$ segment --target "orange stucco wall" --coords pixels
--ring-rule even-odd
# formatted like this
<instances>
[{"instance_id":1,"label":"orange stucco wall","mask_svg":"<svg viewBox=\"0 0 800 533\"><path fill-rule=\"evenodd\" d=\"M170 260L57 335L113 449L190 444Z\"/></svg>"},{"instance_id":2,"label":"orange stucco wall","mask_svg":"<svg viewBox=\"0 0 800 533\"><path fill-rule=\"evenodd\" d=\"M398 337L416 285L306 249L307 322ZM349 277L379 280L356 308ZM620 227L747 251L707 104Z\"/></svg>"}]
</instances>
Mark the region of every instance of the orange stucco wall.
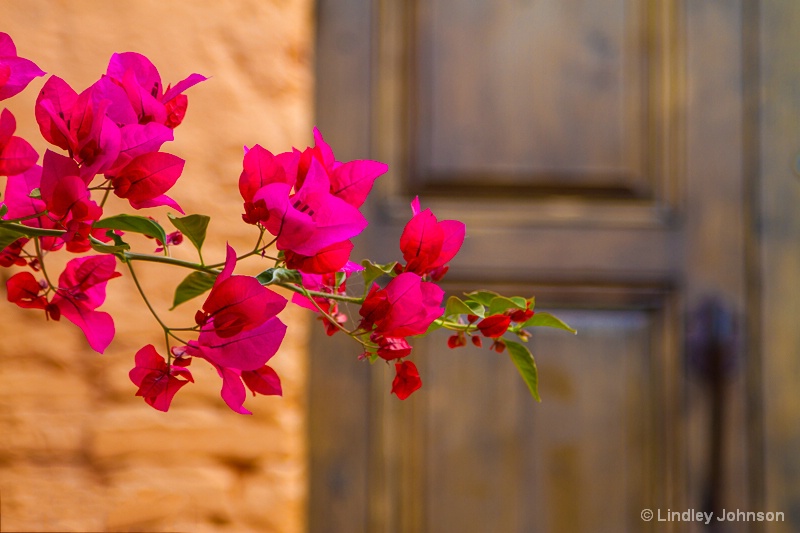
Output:
<instances>
[{"instance_id":1,"label":"orange stucco wall","mask_svg":"<svg viewBox=\"0 0 800 533\"><path fill-rule=\"evenodd\" d=\"M290 329L283 347L271 363L283 378L284 398L248 398L253 417L233 414L219 398L220 379L209 365L193 364L196 384L183 388L168 414L155 411L141 402L127 376L136 350L151 342L163 352L163 334L140 300L128 275L111 281L104 309L114 315L118 333L104 356L91 351L79 329L67 322L47 322L41 311L23 310L0 301L0 531L146 531L303 532L306 490L305 429L306 315L290 308L282 316ZM155 62L166 84L196 71L212 78L190 90L187 118L176 131L176 141L162 148L187 159L184 175L170 194L189 212L213 216L204 253L208 262L223 260L226 241L239 250L251 248L257 233L240 221L241 201L236 184L241 169L242 145L260 144L276 153L312 142L312 0L125 0L0 0L0 30L12 35L20 55L36 62L44 71L62 77L80 92L102 74L112 52L139 51ZM191 320L198 303L188 303L183 310L167 313L175 285L187 272L149 264L139 269L155 304L173 325ZM13 110L21 134L43 154L45 147L33 118L33 102L45 78L38 78L19 96L0 104ZM177 256L193 258L192 246L186 243L174 251ZM146 212L168 226L165 207ZM240 268L253 273L269 266L256 261ZM135 241L149 252L153 242ZM52 270L58 271L60 258L54 256ZM123 206L112 202L107 213ZM10 272L1 272L3 286Z\"/></svg>"}]
</instances>

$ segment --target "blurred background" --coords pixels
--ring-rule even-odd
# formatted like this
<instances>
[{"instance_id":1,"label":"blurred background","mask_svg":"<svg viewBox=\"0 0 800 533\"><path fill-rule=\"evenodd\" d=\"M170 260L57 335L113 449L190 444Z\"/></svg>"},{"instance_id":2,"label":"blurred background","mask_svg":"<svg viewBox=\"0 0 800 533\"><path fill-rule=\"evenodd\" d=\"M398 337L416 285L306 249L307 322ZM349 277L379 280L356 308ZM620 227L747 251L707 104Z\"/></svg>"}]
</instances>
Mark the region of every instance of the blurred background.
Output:
<instances>
[{"instance_id":1,"label":"blurred background","mask_svg":"<svg viewBox=\"0 0 800 533\"><path fill-rule=\"evenodd\" d=\"M208 255L222 256L225 241L246 248L253 238L238 220L241 207L235 184L241 168L242 146L258 143L275 152L308 145L316 124L341 160L373 158L391 165L367 205L371 222L354 255L392 262L415 194L440 218L466 221L467 241L445 280L451 294L479 287L537 298L537 309L556 312L580 332L535 331L531 344L539 368L542 403L534 403L506 355L472 348L449 351L442 334L414 346L425 387L403 403L389 394L393 369L356 363L357 348L345 339L325 337L319 324L297 309L286 312L291 334L273 362L284 382L285 397L249 400L254 417L235 416L219 401L216 376L195 372L198 383L181 391L167 416L143 406L126 378L134 351L159 337L127 279L115 280L105 308L117 318L117 338L103 357L88 350L81 334L69 324L45 323L38 314L6 307L0 329L0 531L562 532L633 531L800 531L800 327L800 208L797 36L800 5L792 0L714 0L661 2L646 0L291 0L82 2L0 0L0 30L12 34L20 54L82 89L102 73L112 52L138 50L152 59L167 82L197 71L212 78L190 90L188 114L169 150L188 160L174 195L188 212L212 214ZM717 522L711 526L656 520L670 511L723 512L783 512L783 522ZM8 103L18 120L18 135L38 138L31 107L43 78ZM167 308L175 280L160 268L146 277ZM644 508L657 514L653 521L641 520Z\"/></svg>"}]
</instances>

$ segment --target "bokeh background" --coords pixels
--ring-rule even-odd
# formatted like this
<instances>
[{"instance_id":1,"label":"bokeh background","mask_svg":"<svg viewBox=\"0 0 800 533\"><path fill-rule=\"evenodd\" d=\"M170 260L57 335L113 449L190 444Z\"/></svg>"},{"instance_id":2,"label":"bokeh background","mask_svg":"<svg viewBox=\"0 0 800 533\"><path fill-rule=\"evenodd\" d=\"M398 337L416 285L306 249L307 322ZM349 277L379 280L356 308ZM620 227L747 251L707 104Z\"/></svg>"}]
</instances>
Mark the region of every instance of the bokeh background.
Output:
<instances>
[{"instance_id":1,"label":"bokeh background","mask_svg":"<svg viewBox=\"0 0 800 533\"><path fill-rule=\"evenodd\" d=\"M451 294L480 287L537 298L537 308L557 312L580 332L536 331L530 343L540 368L542 404L534 404L507 357L476 349L445 350L446 334L414 345L425 387L403 403L389 395L393 367L356 363L353 343L326 336L307 314L291 307L283 315L290 334L272 363L283 379L284 397L247 400L253 416L234 416L219 399L217 376L198 365L195 384L180 391L168 416L154 411L135 398L127 375L138 347L162 339L127 277L113 280L105 308L117 318L117 338L103 357L92 352L72 324L45 322L41 314L4 306L0 323L0 531L443 532L534 532L704 531L700 523L642 521L641 510L782 512L782 522L715 522L710 531L800 531L800 281L800 111L797 31L800 27L800 4L794 0L416 0L170 0L101 1L0 0L0 30L12 34L20 54L81 89L98 78L112 52L135 50L150 57L168 82L198 71L211 79L190 89L188 114L168 149L188 160L174 195L187 211L212 215L205 257L223 257L225 241L246 250L255 235L240 222L241 203L236 186L243 146L259 143L274 152L308 145L317 124L341 160L371 157L391 165L366 206L372 224L353 255L392 262L415 194L441 218L465 220L468 237L444 284ZM181 272L143 264L142 275L160 308L167 308ZM16 115L20 136L38 138L32 108L42 78L6 104ZM175 315L191 322L192 305ZM151 211L164 222L166 210Z\"/></svg>"}]
</instances>

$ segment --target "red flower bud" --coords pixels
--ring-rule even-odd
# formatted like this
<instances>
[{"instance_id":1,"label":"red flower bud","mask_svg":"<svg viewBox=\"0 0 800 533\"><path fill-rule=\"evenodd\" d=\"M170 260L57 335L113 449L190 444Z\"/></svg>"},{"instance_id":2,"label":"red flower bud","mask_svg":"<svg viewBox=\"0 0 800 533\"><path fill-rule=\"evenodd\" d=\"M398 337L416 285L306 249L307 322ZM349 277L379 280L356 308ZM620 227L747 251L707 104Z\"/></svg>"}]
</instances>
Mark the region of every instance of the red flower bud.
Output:
<instances>
[{"instance_id":1,"label":"red flower bud","mask_svg":"<svg viewBox=\"0 0 800 533\"><path fill-rule=\"evenodd\" d=\"M507 330L512 319L506 315L493 315L484 319L477 324L478 328L484 336L492 338L497 338L502 336Z\"/></svg>"}]
</instances>

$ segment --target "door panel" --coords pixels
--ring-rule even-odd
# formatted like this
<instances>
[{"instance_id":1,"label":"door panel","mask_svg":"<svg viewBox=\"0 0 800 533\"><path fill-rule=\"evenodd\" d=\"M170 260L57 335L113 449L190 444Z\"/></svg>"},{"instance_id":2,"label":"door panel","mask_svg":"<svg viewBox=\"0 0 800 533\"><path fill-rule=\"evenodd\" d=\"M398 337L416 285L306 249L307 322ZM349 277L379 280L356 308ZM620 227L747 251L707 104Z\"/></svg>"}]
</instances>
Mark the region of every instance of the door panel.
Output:
<instances>
[{"instance_id":1,"label":"door panel","mask_svg":"<svg viewBox=\"0 0 800 533\"><path fill-rule=\"evenodd\" d=\"M744 93L741 1L663 2L640 0L454 1L320 1L319 59L322 73L335 70L327 61L341 52L343 34L353 55L370 60L359 68L350 60L338 63L344 70L319 80L318 123L341 159L374 157L391 165L368 205L373 223L356 253L387 262L399 258L397 239L410 214L408 203L415 194L441 219L457 218L467 223L467 238L443 285L452 294L479 287L537 297L537 308L555 309L580 330L577 338L560 331L535 331L531 344L539 366L543 403L533 401L506 355L470 348L448 351L443 333L417 342L412 357L422 372L423 389L402 403L388 394L392 369L342 370L351 362L319 353L311 367L312 531L477 532L693 530L686 524L642 522L641 509L748 508L747 481L762 475L757 464L748 464L746 448L758 445L759 432L749 431L743 392L760 390L744 371L742 343L732 341L724 371L709 376L698 370L710 351L698 351L689 364L685 328L702 301L720 301L740 327L746 322L745 241L753 236L742 222L744 178L741 162L751 148L742 114ZM358 26L344 16L324 16L333 4L347 13L369 13L369 26ZM346 504L348 516L331 513L325 508ZM330 380L338 380L336 398L327 393ZM343 121L341 108L355 110Z\"/></svg>"},{"instance_id":2,"label":"door panel","mask_svg":"<svg viewBox=\"0 0 800 533\"><path fill-rule=\"evenodd\" d=\"M460 2L453 0L417 3L415 26L417 92L414 143L416 159L416 186L446 186L467 181L476 186L489 185L496 193L498 186L566 188L610 188L647 190L642 148L647 137L646 110L655 103L648 98L648 77L642 51L648 40L640 1L606 0L595 2L562 2L555 0L531 2ZM575 38L563 39L565 32Z\"/></svg>"},{"instance_id":3,"label":"door panel","mask_svg":"<svg viewBox=\"0 0 800 533\"><path fill-rule=\"evenodd\" d=\"M425 413L429 449L425 463L427 531L437 531L444 524L456 531L548 531L552 532L615 531L638 515L646 498L648 463L655 455L647 421L653 420L652 381L660 361L651 361L653 317L645 311L561 311L562 316L582 331L578 339L547 331L536 335L531 344L542 378L542 404L531 408L530 395L506 356L472 348L456 351L441 351L444 335L431 337L424 349L434 355L425 359L421 368L429 391L418 401Z\"/></svg>"}]
</instances>

